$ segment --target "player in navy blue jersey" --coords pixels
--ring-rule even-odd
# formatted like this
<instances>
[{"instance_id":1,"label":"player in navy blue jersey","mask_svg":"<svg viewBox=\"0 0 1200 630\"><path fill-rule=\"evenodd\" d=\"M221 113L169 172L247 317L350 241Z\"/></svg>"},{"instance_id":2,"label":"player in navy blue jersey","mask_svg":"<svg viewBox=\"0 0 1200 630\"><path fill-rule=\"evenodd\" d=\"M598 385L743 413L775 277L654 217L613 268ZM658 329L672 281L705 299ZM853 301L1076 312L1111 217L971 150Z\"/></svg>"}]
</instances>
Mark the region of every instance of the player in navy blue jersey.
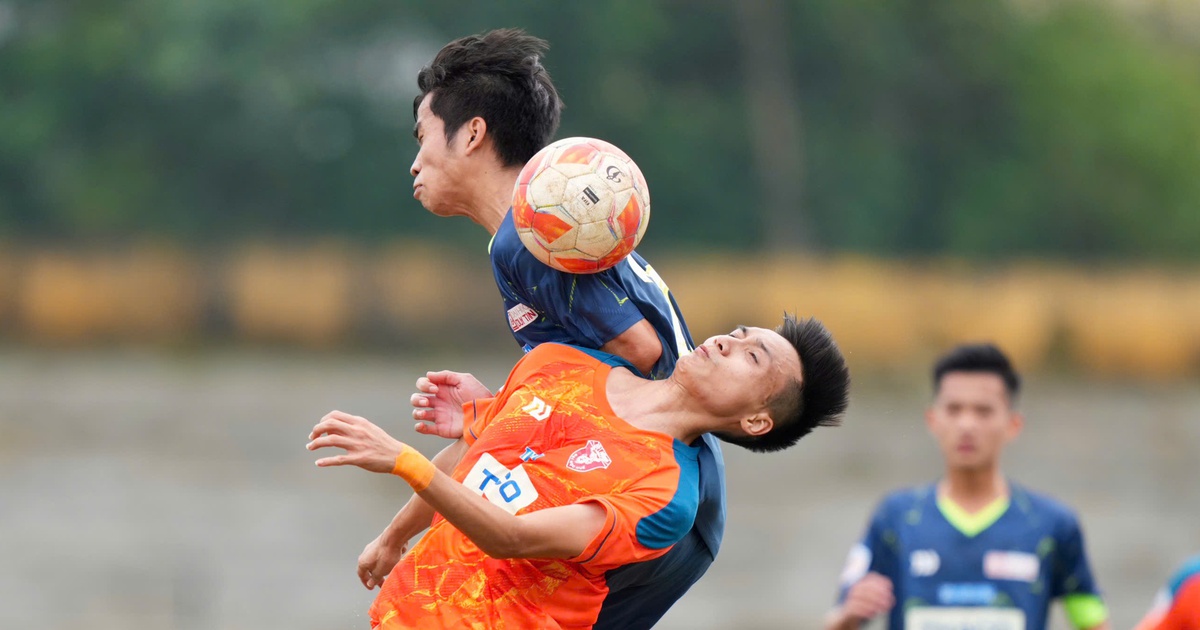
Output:
<instances>
[{"instance_id":1,"label":"player in navy blue jersey","mask_svg":"<svg viewBox=\"0 0 1200 630\"><path fill-rule=\"evenodd\" d=\"M945 475L937 482L888 494L877 508L860 543L852 548L841 578L838 605L827 617L826 630L854 629L872 618L884 616L892 630L952 630L975 628L994 630L1045 630L1051 601L1060 599L1073 626L1080 629L1108 629L1108 615L1091 572L1079 522L1069 508L1007 479L1000 469L1000 454L1022 429L1023 416L1014 409L1021 381L1005 355L995 346L986 344L959 346L936 363L934 370L935 397L925 419L945 459Z\"/></svg>"},{"instance_id":2,"label":"player in navy blue jersey","mask_svg":"<svg viewBox=\"0 0 1200 630\"><path fill-rule=\"evenodd\" d=\"M435 216L466 216L494 236L489 250L504 313L518 344L527 350L544 342L560 342L596 349L623 357L649 378L669 376L678 358L692 350L692 341L684 320L664 281L635 253L611 269L596 274L572 275L548 267L523 248L513 228L510 205L516 180L525 162L551 141L559 122L561 101L540 59L547 43L517 30L498 30L449 42L417 77L421 92L414 102L415 135L420 148L411 168L415 198ZM693 528L669 553L658 559L619 569L605 577L610 589L595 628L649 628L704 574L719 550L725 522L724 465L717 438L707 435L699 439L699 506ZM404 507L381 536L367 546L359 560L359 576L369 589L378 585L400 558L408 540L429 525L433 511L416 498ZM454 438L459 437L439 420L439 404L490 397L492 392L468 375L451 372L432 372L418 381L419 393L412 398L419 431ZM435 465L457 460L458 452L435 457Z\"/></svg>"}]
</instances>

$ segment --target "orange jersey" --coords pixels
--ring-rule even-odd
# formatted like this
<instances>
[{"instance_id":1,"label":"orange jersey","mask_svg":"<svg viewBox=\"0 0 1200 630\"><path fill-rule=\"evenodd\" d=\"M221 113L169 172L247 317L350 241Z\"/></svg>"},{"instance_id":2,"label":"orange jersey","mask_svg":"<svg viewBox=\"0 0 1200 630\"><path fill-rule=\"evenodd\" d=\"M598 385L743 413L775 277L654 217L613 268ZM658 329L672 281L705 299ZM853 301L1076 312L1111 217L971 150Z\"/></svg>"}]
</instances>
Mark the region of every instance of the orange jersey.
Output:
<instances>
[{"instance_id":1,"label":"orange jersey","mask_svg":"<svg viewBox=\"0 0 1200 630\"><path fill-rule=\"evenodd\" d=\"M1159 624L1156 630L1200 630L1200 574L1196 574L1181 584L1173 599L1172 604Z\"/></svg>"},{"instance_id":2,"label":"orange jersey","mask_svg":"<svg viewBox=\"0 0 1200 630\"><path fill-rule=\"evenodd\" d=\"M583 502L595 502L606 510L606 524L578 557L567 559L493 559L482 552L462 533L439 515L420 543L392 570L370 611L373 628L591 628L607 591L605 571L662 555L691 528L698 500L697 450L664 434L638 429L616 416L607 402L606 385L614 357L557 344L542 344L528 353L513 370L497 398L465 405L468 449L452 476L487 500L515 514Z\"/></svg>"},{"instance_id":3,"label":"orange jersey","mask_svg":"<svg viewBox=\"0 0 1200 630\"><path fill-rule=\"evenodd\" d=\"M1159 593L1152 609L1136 626L1136 630L1200 630L1200 555L1196 555L1188 560L1171 578L1166 585Z\"/></svg>"}]
</instances>

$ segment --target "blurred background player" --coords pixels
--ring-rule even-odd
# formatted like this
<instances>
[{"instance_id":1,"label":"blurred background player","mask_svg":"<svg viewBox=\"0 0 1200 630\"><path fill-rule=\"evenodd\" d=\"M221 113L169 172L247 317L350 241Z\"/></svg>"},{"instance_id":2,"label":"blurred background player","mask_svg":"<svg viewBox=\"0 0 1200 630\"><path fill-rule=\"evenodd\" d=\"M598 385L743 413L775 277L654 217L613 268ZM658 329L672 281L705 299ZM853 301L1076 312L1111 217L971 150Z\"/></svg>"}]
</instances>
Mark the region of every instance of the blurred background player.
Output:
<instances>
[{"instance_id":1,"label":"blurred background player","mask_svg":"<svg viewBox=\"0 0 1200 630\"><path fill-rule=\"evenodd\" d=\"M319 460L318 466L357 465L369 471L401 475L440 517L415 549L391 572L370 611L373 628L446 627L591 628L607 591L606 570L662 555L691 529L698 501L697 462L701 434L711 432L758 453L787 449L818 426L836 426L848 402L849 374L841 353L826 329L816 319L799 322L788 316L777 330L740 327L730 334L713 337L695 352L683 357L667 381L643 379L627 361L606 353L552 343L539 345L518 362L496 399L473 401L455 414L463 446L451 476L365 419L334 410L312 429L309 450L336 446L348 452Z\"/></svg>"},{"instance_id":2,"label":"blurred background player","mask_svg":"<svg viewBox=\"0 0 1200 630\"><path fill-rule=\"evenodd\" d=\"M863 540L851 550L842 575L838 607L827 615L826 630L852 629L877 616L886 614L891 630L937 628L987 628L997 630L1044 630L1052 600L1061 599L1073 626L1080 629L1108 629L1108 615L1093 578L1077 518L1066 506L1009 481L1000 470L1001 453L1023 428L1023 417L1014 409L1021 382L1006 356L992 344L958 346L936 362L933 372L934 398L925 420L944 457L945 476L936 483L897 491L885 497L872 517Z\"/></svg>"},{"instance_id":3,"label":"blurred background player","mask_svg":"<svg viewBox=\"0 0 1200 630\"><path fill-rule=\"evenodd\" d=\"M539 57L548 44L513 28L458 39L446 45L418 75L420 93L414 101L415 133L420 149L411 167L415 198L435 216L466 216L493 235L490 252L493 270L513 336L526 351L544 342L568 343L623 356L642 374L661 380L671 373L678 358L692 349L691 335L668 288L647 262L635 253L613 268L596 274L574 275L557 271L538 261L521 243L513 225L510 205L516 180L526 161L551 140L558 126L562 103ZM610 592L597 628L650 628L705 572L719 550L725 522L724 465L717 439L707 434L699 437L699 505L693 529L660 561L627 567L608 577ZM409 539L428 526L434 512L417 499L399 513L386 530L363 550L358 573L368 589L376 586L400 558ZM469 391L469 399L491 396L480 383L453 373L430 373L424 385L457 387ZM413 416L426 419L419 408Z\"/></svg>"},{"instance_id":4,"label":"blurred background player","mask_svg":"<svg viewBox=\"0 0 1200 630\"><path fill-rule=\"evenodd\" d=\"M1200 554L1191 558L1173 575L1164 588L1160 591L1153 607L1137 626L1135 630L1200 630Z\"/></svg>"}]
</instances>

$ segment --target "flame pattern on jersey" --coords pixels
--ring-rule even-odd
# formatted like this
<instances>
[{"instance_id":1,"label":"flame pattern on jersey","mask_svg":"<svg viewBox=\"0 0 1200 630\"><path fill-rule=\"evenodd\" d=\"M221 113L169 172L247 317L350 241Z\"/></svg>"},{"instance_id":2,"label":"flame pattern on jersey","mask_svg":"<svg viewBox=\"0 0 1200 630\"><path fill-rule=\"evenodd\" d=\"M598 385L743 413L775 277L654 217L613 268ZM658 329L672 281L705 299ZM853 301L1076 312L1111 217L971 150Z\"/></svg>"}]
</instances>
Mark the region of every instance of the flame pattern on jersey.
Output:
<instances>
[{"instance_id":1,"label":"flame pattern on jersey","mask_svg":"<svg viewBox=\"0 0 1200 630\"><path fill-rule=\"evenodd\" d=\"M606 524L578 557L567 559L492 559L439 514L429 531L390 574L370 611L373 628L591 628L607 591L603 574L614 567L662 556L691 527L698 498L696 451L664 434L638 429L614 414L605 395L610 366L571 345L543 344L527 354L515 367L497 398L465 405L468 450L452 476L502 508L505 502L524 504L516 515L581 502L595 502L606 511ZM598 442L611 463L581 471L567 466L576 451L598 448L588 442Z\"/></svg>"}]
</instances>

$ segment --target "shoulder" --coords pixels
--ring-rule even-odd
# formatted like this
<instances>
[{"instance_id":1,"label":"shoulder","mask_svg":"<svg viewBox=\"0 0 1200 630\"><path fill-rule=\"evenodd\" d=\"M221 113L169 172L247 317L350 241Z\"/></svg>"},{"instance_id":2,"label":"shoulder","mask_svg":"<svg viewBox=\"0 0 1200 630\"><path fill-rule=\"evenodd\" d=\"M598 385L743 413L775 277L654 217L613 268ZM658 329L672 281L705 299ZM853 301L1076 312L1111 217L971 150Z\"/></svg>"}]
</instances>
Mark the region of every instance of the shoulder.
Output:
<instances>
[{"instance_id":1,"label":"shoulder","mask_svg":"<svg viewBox=\"0 0 1200 630\"><path fill-rule=\"evenodd\" d=\"M1063 538L1070 538L1076 536L1080 530L1079 518L1074 510L1064 503L1048 495L1030 490L1017 484L1011 484L1012 505L1023 512L1028 518L1048 524L1054 533Z\"/></svg>"},{"instance_id":2,"label":"shoulder","mask_svg":"<svg viewBox=\"0 0 1200 630\"><path fill-rule=\"evenodd\" d=\"M1194 578L1200 577L1200 555L1196 555L1188 559L1172 576L1168 582L1168 588L1174 594L1178 592L1184 585Z\"/></svg>"},{"instance_id":3,"label":"shoulder","mask_svg":"<svg viewBox=\"0 0 1200 630\"><path fill-rule=\"evenodd\" d=\"M550 366L557 366L565 369L583 367L590 371L604 367L612 369L624 369L637 378L643 378L635 367L622 357L599 350L557 342L544 342L535 346L519 360L514 372L529 373ZM551 370L562 377L562 370Z\"/></svg>"},{"instance_id":4,"label":"shoulder","mask_svg":"<svg viewBox=\"0 0 1200 630\"><path fill-rule=\"evenodd\" d=\"M511 208L495 233L489 246L490 257L494 265L509 268L519 267L526 263L536 263L544 267L523 245L515 229Z\"/></svg>"},{"instance_id":5,"label":"shoulder","mask_svg":"<svg viewBox=\"0 0 1200 630\"><path fill-rule=\"evenodd\" d=\"M604 362L602 356L593 356L607 354L581 348L573 345L555 342L546 342L538 345L525 354L520 363L527 366L544 365L555 363L566 363L586 365L597 365Z\"/></svg>"},{"instance_id":6,"label":"shoulder","mask_svg":"<svg viewBox=\"0 0 1200 630\"><path fill-rule=\"evenodd\" d=\"M1017 484L1010 484L1012 500L1013 504L1024 510L1043 516L1059 523L1077 523L1078 519L1074 510L1064 503L1044 493L1036 492Z\"/></svg>"},{"instance_id":7,"label":"shoulder","mask_svg":"<svg viewBox=\"0 0 1200 630\"><path fill-rule=\"evenodd\" d=\"M921 507L935 498L935 484L926 484L902 488L886 494L880 501L876 509L876 515L891 517L905 512L912 509Z\"/></svg>"}]
</instances>

